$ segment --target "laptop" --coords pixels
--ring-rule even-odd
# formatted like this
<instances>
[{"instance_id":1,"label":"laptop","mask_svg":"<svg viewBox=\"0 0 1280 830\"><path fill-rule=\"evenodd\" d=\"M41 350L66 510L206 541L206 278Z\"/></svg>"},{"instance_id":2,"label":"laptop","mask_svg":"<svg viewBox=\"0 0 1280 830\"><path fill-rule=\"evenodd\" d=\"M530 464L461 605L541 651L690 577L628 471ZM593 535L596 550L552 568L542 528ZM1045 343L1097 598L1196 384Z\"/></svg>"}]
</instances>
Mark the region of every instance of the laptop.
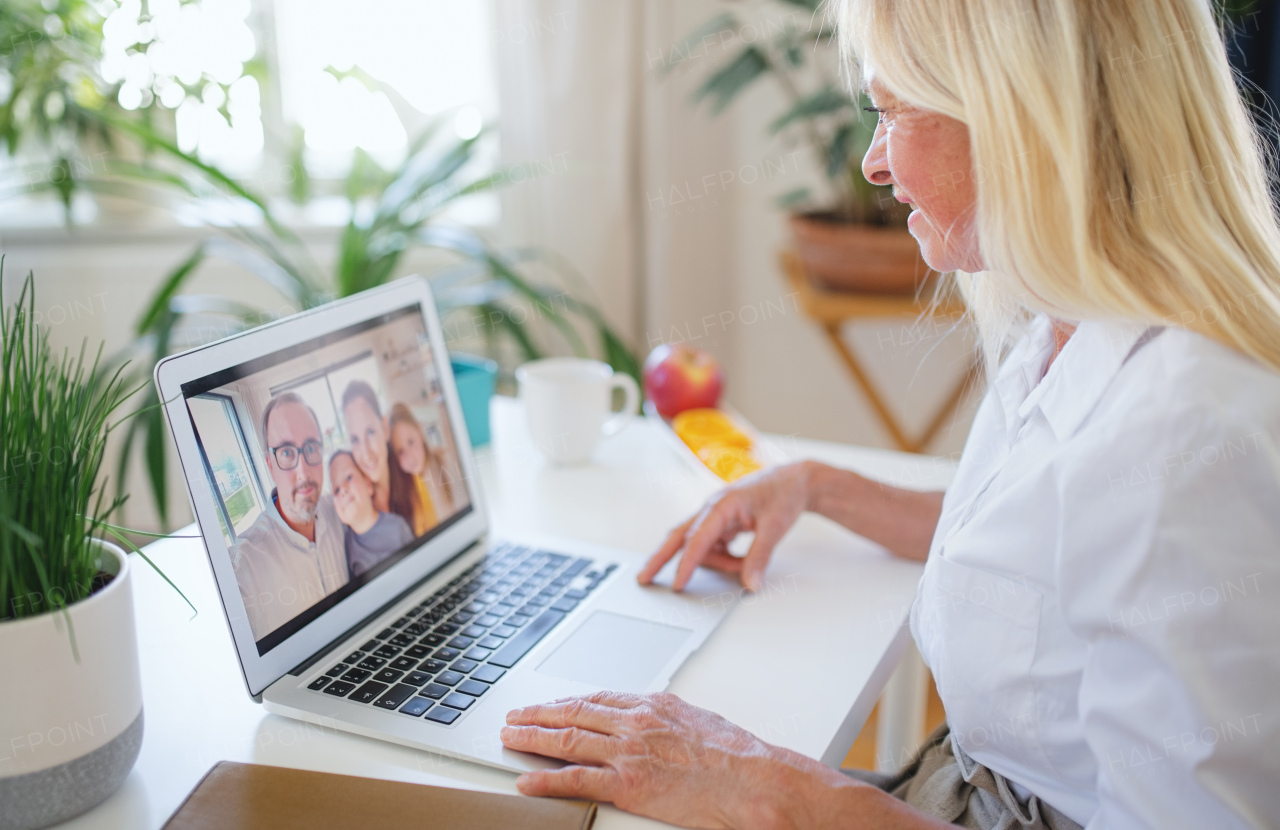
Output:
<instances>
[{"instance_id":1,"label":"laptop","mask_svg":"<svg viewBox=\"0 0 1280 830\"><path fill-rule=\"evenodd\" d=\"M270 712L516 772L559 765L558 761L505 749L497 738L509 709L605 689L642 693L660 691L726 615L736 588L720 575L701 571L683 594L635 583L643 555L565 539L492 539L483 494L429 282L412 277L162 360L155 376L248 692Z\"/></svg>"}]
</instances>

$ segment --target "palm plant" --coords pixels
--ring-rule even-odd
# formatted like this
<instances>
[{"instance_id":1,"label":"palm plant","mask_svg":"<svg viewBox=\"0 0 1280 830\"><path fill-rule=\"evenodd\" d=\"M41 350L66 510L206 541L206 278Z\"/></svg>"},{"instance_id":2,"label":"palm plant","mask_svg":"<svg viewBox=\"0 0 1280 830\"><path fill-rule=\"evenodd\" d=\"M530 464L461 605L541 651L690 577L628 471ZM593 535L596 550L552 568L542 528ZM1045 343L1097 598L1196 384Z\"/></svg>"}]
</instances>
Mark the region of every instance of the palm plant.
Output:
<instances>
[{"instance_id":1,"label":"palm plant","mask_svg":"<svg viewBox=\"0 0 1280 830\"><path fill-rule=\"evenodd\" d=\"M345 183L346 196L357 207L341 234L331 273L316 263L296 234L276 216L266 198L188 153L143 123L104 115L112 128L140 143L152 160L167 160L169 165L110 163L107 175L86 180L87 187L102 189L156 182L194 198L229 197L254 206L262 223L222 228L201 243L163 281L135 325L135 341L109 364L109 370L133 357L135 366L148 367L177 349L263 324L275 314L230 296L185 294L184 289L201 264L212 257L235 263L284 297L292 309L303 310L383 284L396 276L406 254L416 248L432 248L451 254L452 263L430 275L442 317L462 308L477 312L492 324L483 331L491 355L507 341L520 361L537 359L553 348L565 348L582 357L592 352L586 338L595 335L598 353L617 370L639 377L639 362L595 306L581 298L585 288L579 280L572 294L562 286L577 276L556 258L535 250L501 250L472 229L445 221L444 212L461 198L489 191L509 178L505 170L482 174L474 163L481 135L456 140L443 135L444 119L436 121L411 143L403 164L384 172L367 156L359 155ZM141 444L149 482L162 521L167 522L167 476L165 427L154 388L148 385L123 437L117 480L122 480L136 445ZM548 346L545 334L536 330L527 314L511 313L516 304L534 307L561 343ZM536 280L524 274L531 263L549 267L558 280ZM127 377L142 378L141 367Z\"/></svg>"},{"instance_id":2,"label":"palm plant","mask_svg":"<svg viewBox=\"0 0 1280 830\"><path fill-rule=\"evenodd\" d=\"M20 180L35 189L56 191L68 211L77 182L96 151L113 147L111 131L94 113L115 108L113 90L103 84L94 67L101 57L102 19L93 4L85 0L58 0L52 11L35 0L8 0L0 5L0 137L11 156L28 147L49 158L30 161L27 170L20 171Z\"/></svg>"},{"instance_id":3,"label":"palm plant","mask_svg":"<svg viewBox=\"0 0 1280 830\"><path fill-rule=\"evenodd\" d=\"M819 0L767 0L752 4L757 13L749 19L736 11L722 11L691 32L666 55L661 71L664 76L693 65L709 52L707 44L741 43L741 47L711 71L693 93L694 104L706 104L713 115L720 113L763 78L772 77L786 97L787 107L768 124L770 135L798 138L807 145L830 186L832 199L825 203L804 186L779 196L778 205L787 209L821 211L843 221L880 225L905 223L905 214L880 186L871 185L862 175L860 165L875 132L875 119L863 111L870 103L863 94L852 95L831 62L834 36Z\"/></svg>"}]
</instances>

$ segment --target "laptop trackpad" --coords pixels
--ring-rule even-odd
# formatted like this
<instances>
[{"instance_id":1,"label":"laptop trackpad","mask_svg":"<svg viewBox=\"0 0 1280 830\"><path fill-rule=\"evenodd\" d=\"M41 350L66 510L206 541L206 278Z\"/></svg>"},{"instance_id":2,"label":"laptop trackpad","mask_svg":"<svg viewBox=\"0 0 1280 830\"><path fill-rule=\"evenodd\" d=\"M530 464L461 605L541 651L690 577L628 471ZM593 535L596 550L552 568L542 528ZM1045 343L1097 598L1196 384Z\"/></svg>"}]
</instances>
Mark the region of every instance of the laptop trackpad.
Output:
<instances>
[{"instance_id":1,"label":"laptop trackpad","mask_svg":"<svg viewBox=\"0 0 1280 830\"><path fill-rule=\"evenodd\" d=\"M598 610L589 618L537 668L540 673L618 691L644 692L678 651L692 632L686 629Z\"/></svg>"}]
</instances>

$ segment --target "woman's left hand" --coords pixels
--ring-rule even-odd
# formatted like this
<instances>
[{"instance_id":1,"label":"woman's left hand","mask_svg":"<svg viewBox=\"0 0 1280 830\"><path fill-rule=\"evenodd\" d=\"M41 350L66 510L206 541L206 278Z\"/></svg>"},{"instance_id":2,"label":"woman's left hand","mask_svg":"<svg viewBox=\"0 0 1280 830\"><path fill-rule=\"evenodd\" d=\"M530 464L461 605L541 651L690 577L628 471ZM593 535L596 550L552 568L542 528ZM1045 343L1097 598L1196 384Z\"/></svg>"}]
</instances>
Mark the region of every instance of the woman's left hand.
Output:
<instances>
[{"instance_id":1,"label":"woman's left hand","mask_svg":"<svg viewBox=\"0 0 1280 830\"><path fill-rule=\"evenodd\" d=\"M694 828L741 828L760 822L767 824L779 785L779 770L792 766L789 752L770 745L715 714L693 706L670 694L643 695L603 692L510 711L500 737L507 748L563 759L571 766L525 773L516 782L522 794L579 798L613 803L623 810Z\"/></svg>"}]
</instances>

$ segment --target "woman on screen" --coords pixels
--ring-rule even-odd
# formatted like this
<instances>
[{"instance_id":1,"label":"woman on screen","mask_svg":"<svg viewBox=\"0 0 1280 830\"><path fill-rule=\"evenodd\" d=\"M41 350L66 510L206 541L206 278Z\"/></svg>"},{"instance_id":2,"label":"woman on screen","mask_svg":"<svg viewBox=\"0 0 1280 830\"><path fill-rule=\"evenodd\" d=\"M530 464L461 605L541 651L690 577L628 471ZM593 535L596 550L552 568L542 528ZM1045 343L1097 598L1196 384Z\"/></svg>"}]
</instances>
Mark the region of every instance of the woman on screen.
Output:
<instances>
[{"instance_id":1,"label":"woman on screen","mask_svg":"<svg viewBox=\"0 0 1280 830\"><path fill-rule=\"evenodd\" d=\"M460 484L456 472L451 472L450 467L456 469L456 465L447 465L442 451L434 449L428 440L422 426L405 403L397 403L392 407L390 417L391 445L400 467L413 477L421 501L433 512L433 524L451 515L458 509L457 497Z\"/></svg>"},{"instance_id":2,"label":"woman on screen","mask_svg":"<svg viewBox=\"0 0 1280 830\"><path fill-rule=\"evenodd\" d=\"M374 486L374 504L379 511L395 513L404 518L416 536L421 536L433 523L419 497L412 477L402 469L391 450L388 424L382 413L376 394L368 383L358 380L349 383L342 397L342 410L352 456Z\"/></svg>"}]
</instances>

